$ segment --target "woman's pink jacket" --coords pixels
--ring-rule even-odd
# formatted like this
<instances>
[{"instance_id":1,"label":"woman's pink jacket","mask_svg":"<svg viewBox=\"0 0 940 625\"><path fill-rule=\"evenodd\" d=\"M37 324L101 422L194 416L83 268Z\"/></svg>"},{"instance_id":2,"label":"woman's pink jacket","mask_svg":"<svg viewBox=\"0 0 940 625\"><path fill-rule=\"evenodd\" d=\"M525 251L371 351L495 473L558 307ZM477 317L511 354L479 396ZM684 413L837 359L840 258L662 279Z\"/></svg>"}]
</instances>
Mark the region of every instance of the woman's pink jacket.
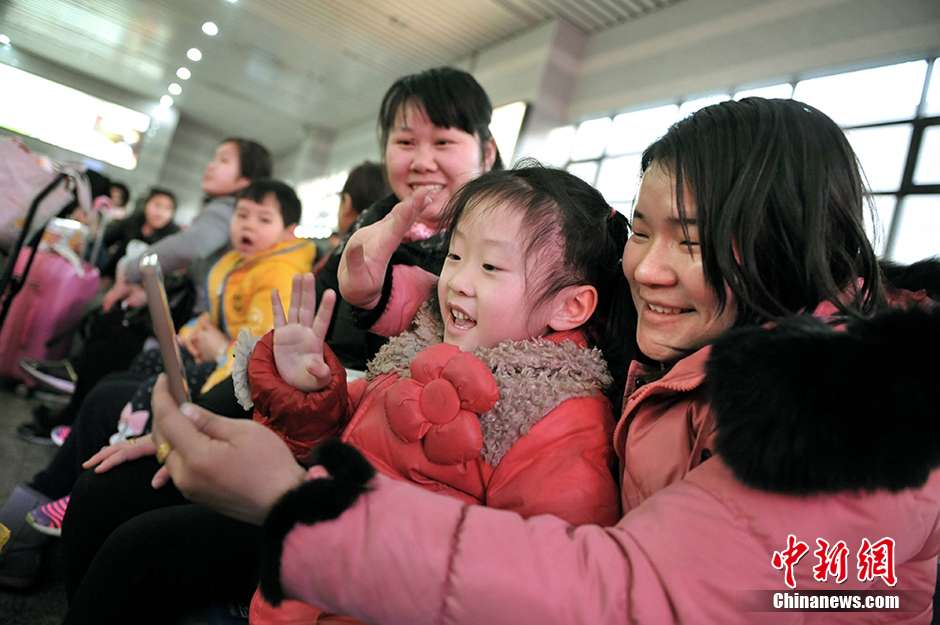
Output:
<instances>
[{"instance_id":1,"label":"woman's pink jacket","mask_svg":"<svg viewBox=\"0 0 940 625\"><path fill-rule=\"evenodd\" d=\"M686 359L685 365L632 391L615 437L623 471L623 499L629 511L615 526L573 526L555 516L522 517L510 512L472 505L382 477L339 520L295 527L283 537L279 581L286 595L375 623L445 624L796 623L930 623L940 547L940 384L936 345L940 345L940 311L888 312L838 333L806 319L769 329L755 328ZM880 591L900 597L903 612L774 611L774 594L780 602L811 590L827 594ZM788 546L807 546L787 580ZM655 414L659 414L674 436L659 435ZM826 544L833 563L822 568ZM644 440L659 457L644 456Z\"/></svg>"}]
</instances>

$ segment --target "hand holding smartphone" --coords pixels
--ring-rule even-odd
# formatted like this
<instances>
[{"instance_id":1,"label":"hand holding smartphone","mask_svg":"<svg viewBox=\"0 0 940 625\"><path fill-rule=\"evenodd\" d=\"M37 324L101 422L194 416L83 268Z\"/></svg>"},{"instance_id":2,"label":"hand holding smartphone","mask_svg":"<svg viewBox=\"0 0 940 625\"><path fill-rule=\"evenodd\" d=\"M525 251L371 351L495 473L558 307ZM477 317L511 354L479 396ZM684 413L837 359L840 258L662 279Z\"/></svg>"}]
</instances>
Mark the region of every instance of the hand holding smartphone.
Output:
<instances>
[{"instance_id":1,"label":"hand holding smartphone","mask_svg":"<svg viewBox=\"0 0 940 625\"><path fill-rule=\"evenodd\" d=\"M159 346L171 394L178 405L190 401L190 394L183 368L181 356L164 286L162 272L156 254L147 254L140 259L140 271L154 330Z\"/></svg>"}]
</instances>

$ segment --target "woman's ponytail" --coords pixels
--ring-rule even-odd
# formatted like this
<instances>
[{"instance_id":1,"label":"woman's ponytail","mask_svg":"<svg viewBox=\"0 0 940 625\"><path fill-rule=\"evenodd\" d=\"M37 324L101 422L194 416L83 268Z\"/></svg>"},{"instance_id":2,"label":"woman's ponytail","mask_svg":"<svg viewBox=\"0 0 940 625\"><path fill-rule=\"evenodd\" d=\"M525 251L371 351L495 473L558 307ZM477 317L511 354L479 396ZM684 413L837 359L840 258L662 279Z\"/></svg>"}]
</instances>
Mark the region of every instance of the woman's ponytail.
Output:
<instances>
[{"instance_id":1,"label":"woman's ponytail","mask_svg":"<svg viewBox=\"0 0 940 625\"><path fill-rule=\"evenodd\" d=\"M598 274L597 288L599 297L598 306L591 324L594 339L603 352L614 381L605 393L612 403L616 414L620 412L630 363L636 357L636 312L629 286L622 269L622 254L630 232L629 222L624 215L612 209L606 220L607 241Z\"/></svg>"}]
</instances>

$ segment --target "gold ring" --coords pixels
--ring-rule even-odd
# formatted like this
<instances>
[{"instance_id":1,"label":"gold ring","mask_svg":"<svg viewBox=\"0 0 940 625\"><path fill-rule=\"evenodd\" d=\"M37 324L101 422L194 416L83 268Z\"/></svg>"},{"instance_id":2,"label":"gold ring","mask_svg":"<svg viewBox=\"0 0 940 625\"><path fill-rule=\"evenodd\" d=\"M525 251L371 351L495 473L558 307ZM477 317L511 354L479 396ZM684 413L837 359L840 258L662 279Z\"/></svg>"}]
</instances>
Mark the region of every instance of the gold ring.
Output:
<instances>
[{"instance_id":1,"label":"gold ring","mask_svg":"<svg viewBox=\"0 0 940 625\"><path fill-rule=\"evenodd\" d=\"M172 450L172 447L168 441L164 441L157 447L156 454L156 458L159 463L162 464L164 463L167 457Z\"/></svg>"},{"instance_id":2,"label":"gold ring","mask_svg":"<svg viewBox=\"0 0 940 625\"><path fill-rule=\"evenodd\" d=\"M129 441L130 445L136 445L136 438L130 438Z\"/></svg>"}]
</instances>

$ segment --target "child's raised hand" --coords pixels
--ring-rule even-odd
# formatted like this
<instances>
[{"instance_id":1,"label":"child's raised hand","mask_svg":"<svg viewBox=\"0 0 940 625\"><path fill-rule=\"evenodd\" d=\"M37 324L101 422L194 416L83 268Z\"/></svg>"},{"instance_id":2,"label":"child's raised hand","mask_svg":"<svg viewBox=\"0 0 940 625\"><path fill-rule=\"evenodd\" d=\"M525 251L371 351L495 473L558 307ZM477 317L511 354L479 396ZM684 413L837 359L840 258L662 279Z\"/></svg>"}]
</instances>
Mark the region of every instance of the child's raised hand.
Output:
<instances>
[{"instance_id":1,"label":"child's raised hand","mask_svg":"<svg viewBox=\"0 0 940 625\"><path fill-rule=\"evenodd\" d=\"M374 224L361 228L352 234L343 252L338 269L338 281L340 292L345 300L355 306L366 309L372 309L379 303L389 261L405 235L424 209L430 202L426 191L420 190L411 197L403 200L394 206L387 216Z\"/></svg>"},{"instance_id":2,"label":"child's raised hand","mask_svg":"<svg viewBox=\"0 0 940 625\"><path fill-rule=\"evenodd\" d=\"M328 289L323 295L319 309L314 316L316 299L315 280L312 273L294 276L289 309L286 318L278 291L272 292L272 303L274 318L273 352L278 373L285 382L304 392L316 391L326 387L331 378L331 371L323 356L324 342L329 326L336 300L336 293Z\"/></svg>"},{"instance_id":3,"label":"child's raised hand","mask_svg":"<svg viewBox=\"0 0 940 625\"><path fill-rule=\"evenodd\" d=\"M195 331L191 335L192 341L191 352L198 363L215 361L228 347L230 340L212 321L208 313L202 313L197 320Z\"/></svg>"}]
</instances>

